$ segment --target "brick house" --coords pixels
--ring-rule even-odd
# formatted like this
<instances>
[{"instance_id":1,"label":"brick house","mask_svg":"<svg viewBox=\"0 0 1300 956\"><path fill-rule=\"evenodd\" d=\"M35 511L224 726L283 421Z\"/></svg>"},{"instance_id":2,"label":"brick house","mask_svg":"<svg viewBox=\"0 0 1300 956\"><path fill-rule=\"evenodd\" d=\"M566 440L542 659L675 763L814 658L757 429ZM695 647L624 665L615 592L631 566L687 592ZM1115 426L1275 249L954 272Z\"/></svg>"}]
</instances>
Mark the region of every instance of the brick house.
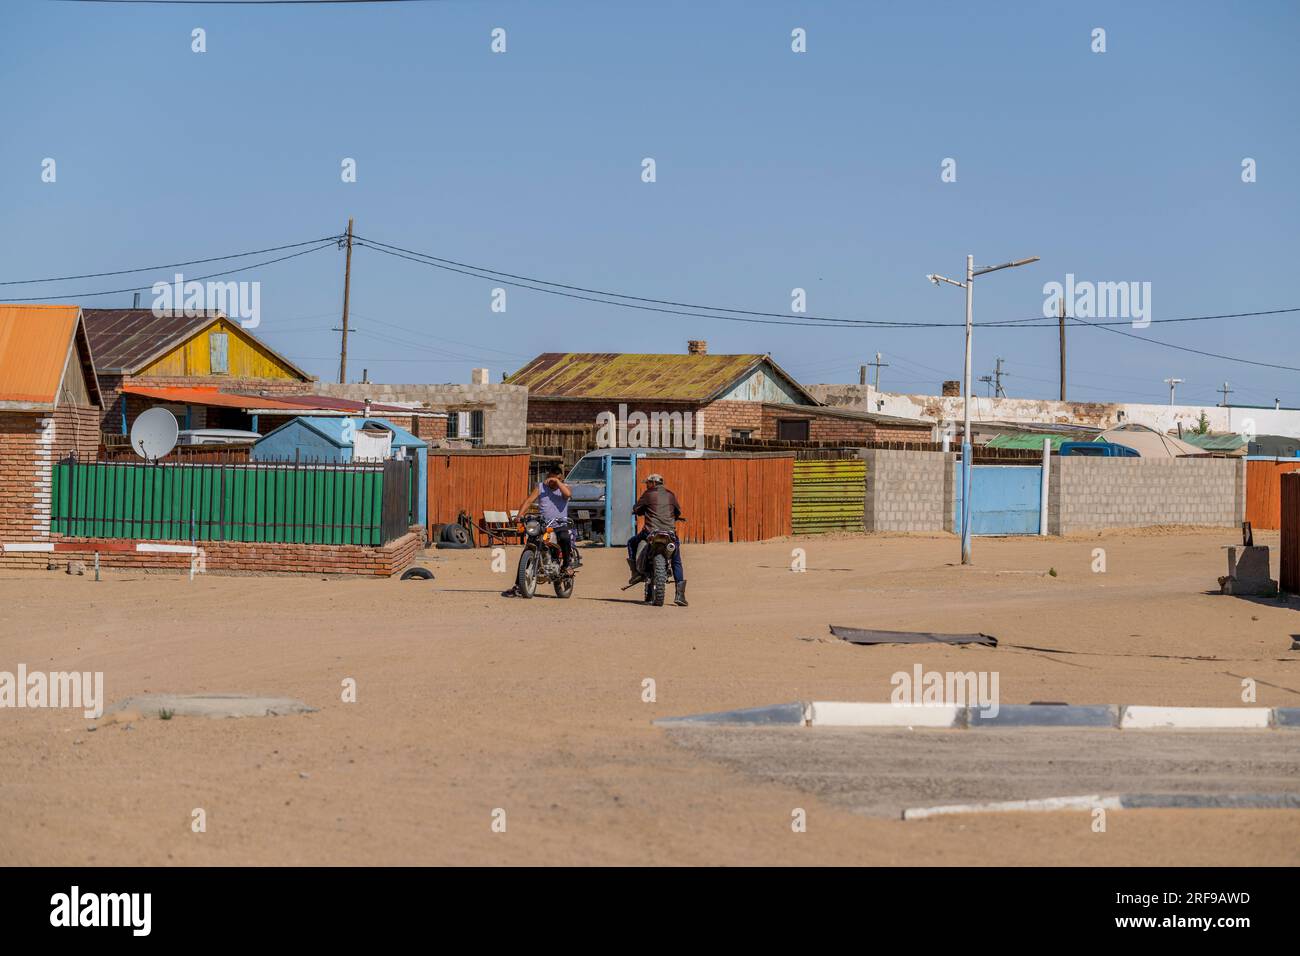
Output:
<instances>
[{"instance_id":1,"label":"brick house","mask_svg":"<svg viewBox=\"0 0 1300 956\"><path fill-rule=\"evenodd\" d=\"M930 422L826 408L766 354L710 355L704 342L692 341L686 354L542 353L505 381L528 388L528 425L557 427L594 424L601 413L619 416L621 406L629 413L657 414L691 413L692 421L702 420L702 434L722 439L772 439L843 442L850 445L881 440L927 442L933 437Z\"/></svg>"},{"instance_id":2,"label":"brick house","mask_svg":"<svg viewBox=\"0 0 1300 956\"><path fill-rule=\"evenodd\" d=\"M100 418L100 393L81 309L73 305L0 305L0 546L0 565L28 564L49 549L52 463L71 454L92 460L98 450Z\"/></svg>"}]
</instances>

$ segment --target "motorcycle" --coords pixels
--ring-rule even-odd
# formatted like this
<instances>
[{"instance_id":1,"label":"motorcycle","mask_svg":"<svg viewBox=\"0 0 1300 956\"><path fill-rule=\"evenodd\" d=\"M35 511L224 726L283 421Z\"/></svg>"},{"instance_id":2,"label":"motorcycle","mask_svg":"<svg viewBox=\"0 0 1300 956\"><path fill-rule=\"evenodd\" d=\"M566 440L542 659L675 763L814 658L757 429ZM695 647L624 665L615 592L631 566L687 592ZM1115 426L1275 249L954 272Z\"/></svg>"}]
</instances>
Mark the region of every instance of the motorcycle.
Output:
<instances>
[{"instance_id":1,"label":"motorcycle","mask_svg":"<svg viewBox=\"0 0 1300 956\"><path fill-rule=\"evenodd\" d=\"M636 572L645 579L645 602L657 607L663 607L666 591L666 586L672 561L672 557L677 548L676 536L670 532L660 531L651 531L647 537L638 544L635 561Z\"/></svg>"},{"instance_id":2,"label":"motorcycle","mask_svg":"<svg viewBox=\"0 0 1300 956\"><path fill-rule=\"evenodd\" d=\"M563 555L553 528L548 527L537 516L528 516L522 522L524 543L516 574L516 586L519 597L532 598L535 594L539 580L544 579L552 584L558 598L569 598L573 592L574 578L571 572L562 571ZM580 566L580 560L575 546L574 551L574 567Z\"/></svg>"}]
</instances>

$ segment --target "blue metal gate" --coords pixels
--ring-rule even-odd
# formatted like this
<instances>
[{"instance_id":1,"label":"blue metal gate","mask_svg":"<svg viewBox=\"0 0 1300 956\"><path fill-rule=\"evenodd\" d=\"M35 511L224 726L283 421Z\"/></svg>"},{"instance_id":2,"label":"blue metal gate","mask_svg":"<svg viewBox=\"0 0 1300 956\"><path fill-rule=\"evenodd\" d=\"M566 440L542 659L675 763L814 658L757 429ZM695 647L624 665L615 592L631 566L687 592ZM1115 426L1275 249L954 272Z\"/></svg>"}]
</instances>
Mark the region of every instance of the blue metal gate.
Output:
<instances>
[{"instance_id":1,"label":"blue metal gate","mask_svg":"<svg viewBox=\"0 0 1300 956\"><path fill-rule=\"evenodd\" d=\"M635 533L635 520L631 512L637 496L636 477L636 454L625 458L609 457L604 459L608 470L606 474L605 539L606 547L622 547Z\"/></svg>"},{"instance_id":2,"label":"blue metal gate","mask_svg":"<svg viewBox=\"0 0 1300 956\"><path fill-rule=\"evenodd\" d=\"M971 469L972 495L971 531L972 535L998 535L1039 534L1042 466L996 465L976 465ZM963 503L959 463L956 463L954 533L960 533Z\"/></svg>"}]
</instances>

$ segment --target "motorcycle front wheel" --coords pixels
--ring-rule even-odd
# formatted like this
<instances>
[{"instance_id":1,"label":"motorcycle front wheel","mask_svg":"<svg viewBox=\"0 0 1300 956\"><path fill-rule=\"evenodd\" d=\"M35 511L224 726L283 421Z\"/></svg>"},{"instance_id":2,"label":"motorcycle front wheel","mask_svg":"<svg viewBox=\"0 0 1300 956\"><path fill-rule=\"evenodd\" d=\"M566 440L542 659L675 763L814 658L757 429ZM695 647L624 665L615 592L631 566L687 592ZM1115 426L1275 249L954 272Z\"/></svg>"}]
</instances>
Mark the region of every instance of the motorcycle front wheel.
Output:
<instances>
[{"instance_id":1,"label":"motorcycle front wheel","mask_svg":"<svg viewBox=\"0 0 1300 956\"><path fill-rule=\"evenodd\" d=\"M521 555L517 572L516 585L520 596L524 598L532 598L536 591L538 572L538 555L532 550L525 550Z\"/></svg>"}]
</instances>

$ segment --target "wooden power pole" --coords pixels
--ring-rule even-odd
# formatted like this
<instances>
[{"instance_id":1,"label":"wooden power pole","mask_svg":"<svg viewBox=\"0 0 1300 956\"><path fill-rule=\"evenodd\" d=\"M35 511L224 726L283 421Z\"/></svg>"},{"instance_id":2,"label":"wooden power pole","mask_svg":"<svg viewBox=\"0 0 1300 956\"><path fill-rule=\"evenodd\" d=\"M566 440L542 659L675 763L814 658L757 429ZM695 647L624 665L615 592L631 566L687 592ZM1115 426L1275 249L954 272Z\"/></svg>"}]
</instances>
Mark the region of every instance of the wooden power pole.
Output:
<instances>
[{"instance_id":1,"label":"wooden power pole","mask_svg":"<svg viewBox=\"0 0 1300 956\"><path fill-rule=\"evenodd\" d=\"M1059 297L1059 338L1060 360L1060 401L1066 401L1066 355L1065 306L1064 293Z\"/></svg>"},{"instance_id":2,"label":"wooden power pole","mask_svg":"<svg viewBox=\"0 0 1300 956\"><path fill-rule=\"evenodd\" d=\"M345 384L347 372L347 351L349 324L350 272L353 237L353 218L349 217L346 238L346 257L344 295L342 314L341 343L339 373L339 384Z\"/></svg>"}]
</instances>

